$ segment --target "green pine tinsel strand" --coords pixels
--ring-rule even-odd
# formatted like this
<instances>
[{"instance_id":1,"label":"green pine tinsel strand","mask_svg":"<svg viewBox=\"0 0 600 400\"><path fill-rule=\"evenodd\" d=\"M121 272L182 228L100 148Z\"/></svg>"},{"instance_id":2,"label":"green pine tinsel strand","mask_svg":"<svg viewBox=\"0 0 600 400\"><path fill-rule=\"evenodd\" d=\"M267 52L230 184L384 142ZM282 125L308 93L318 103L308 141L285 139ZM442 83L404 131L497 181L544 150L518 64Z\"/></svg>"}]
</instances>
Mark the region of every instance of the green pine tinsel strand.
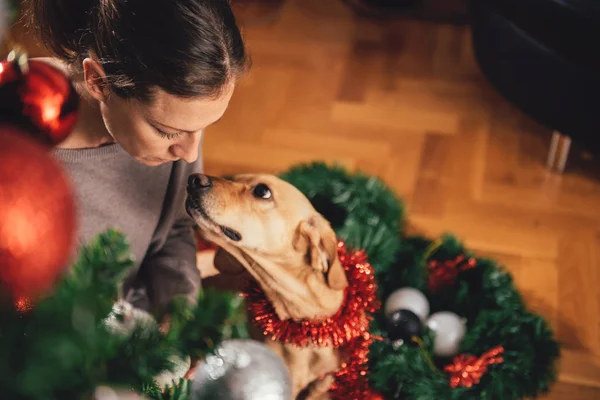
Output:
<instances>
[{"instance_id":1,"label":"green pine tinsel strand","mask_svg":"<svg viewBox=\"0 0 600 400\"><path fill-rule=\"evenodd\" d=\"M3 356L0 366L0 386L7 397L17 399L62 399L75 398L78 393L85 393L102 378L103 372L101 367L109 336L104 330L97 327L112 308L110 298L114 293L109 282L117 277L132 264L126 255L127 243L124 237L116 232L109 231L83 249L82 256L69 275L57 287L51 295L41 300L30 313L20 314L8 303L3 303L1 314L3 340L0 340L0 352Z\"/></svg>"},{"instance_id":2,"label":"green pine tinsel strand","mask_svg":"<svg viewBox=\"0 0 600 400\"><path fill-rule=\"evenodd\" d=\"M0 384L4 398L30 400L79 399L88 397L100 385L130 388L138 392L157 395L154 377L173 368L172 355L190 355L200 357L212 351L221 341L242 332L245 323L240 303L231 293L220 293L213 290L200 292L197 307L192 307L177 298L173 304L174 329L165 337L156 326L140 326L128 335L111 332L104 323L117 297L119 283L132 263L126 238L119 232L111 230L100 235L81 250L79 259L49 296L39 300L32 311L21 315L9 301L0 302ZM160 395L160 400L182 400L188 398L189 390L188 381L181 381Z\"/></svg>"}]
</instances>

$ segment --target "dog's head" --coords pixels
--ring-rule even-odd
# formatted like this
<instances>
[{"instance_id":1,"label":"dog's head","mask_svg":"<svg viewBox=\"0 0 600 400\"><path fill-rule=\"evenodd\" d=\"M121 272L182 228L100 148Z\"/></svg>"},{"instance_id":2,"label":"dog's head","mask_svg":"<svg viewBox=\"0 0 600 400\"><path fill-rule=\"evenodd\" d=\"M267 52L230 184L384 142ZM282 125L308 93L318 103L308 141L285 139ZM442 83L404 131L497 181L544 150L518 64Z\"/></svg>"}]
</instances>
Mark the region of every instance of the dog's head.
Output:
<instances>
[{"instance_id":1,"label":"dog's head","mask_svg":"<svg viewBox=\"0 0 600 400\"><path fill-rule=\"evenodd\" d=\"M298 314L333 314L341 302L347 282L345 273L337 255L337 238L328 221L316 211L308 199L294 186L272 175L260 174L239 175L230 180L211 177L200 173L189 176L186 209L202 230L204 235L231 255L254 276L274 303L281 302L279 313L292 318L306 318L312 316ZM305 310L291 310L302 306Z\"/></svg>"}]
</instances>

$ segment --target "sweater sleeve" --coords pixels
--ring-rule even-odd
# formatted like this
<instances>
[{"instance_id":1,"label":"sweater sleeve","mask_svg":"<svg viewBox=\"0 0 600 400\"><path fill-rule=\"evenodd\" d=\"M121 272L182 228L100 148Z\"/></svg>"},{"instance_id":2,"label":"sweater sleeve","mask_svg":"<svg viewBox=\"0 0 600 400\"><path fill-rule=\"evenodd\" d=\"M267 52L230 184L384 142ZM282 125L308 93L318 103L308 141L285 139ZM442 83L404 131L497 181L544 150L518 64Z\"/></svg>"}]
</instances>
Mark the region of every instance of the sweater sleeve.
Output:
<instances>
[{"instance_id":1,"label":"sweater sleeve","mask_svg":"<svg viewBox=\"0 0 600 400\"><path fill-rule=\"evenodd\" d=\"M196 303L198 294L201 286L200 273L196 264L197 245L193 232L195 224L185 211L186 185L190 174L202 171L202 162L200 158L196 163L190 164L179 161L174 164L168 191L165 198L164 217L172 223L167 224L163 223L164 229L156 231L154 244L150 249L143 262L141 267L145 272L149 299L155 312L161 315L175 296L185 296L192 304Z\"/></svg>"}]
</instances>

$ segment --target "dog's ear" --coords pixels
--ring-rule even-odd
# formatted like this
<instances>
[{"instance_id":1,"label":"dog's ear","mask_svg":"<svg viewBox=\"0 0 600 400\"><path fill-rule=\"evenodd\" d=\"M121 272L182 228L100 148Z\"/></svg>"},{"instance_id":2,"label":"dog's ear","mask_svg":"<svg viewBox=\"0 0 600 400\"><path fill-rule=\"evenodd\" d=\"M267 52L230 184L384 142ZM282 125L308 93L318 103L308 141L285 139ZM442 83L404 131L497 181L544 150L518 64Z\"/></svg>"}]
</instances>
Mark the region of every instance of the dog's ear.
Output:
<instances>
[{"instance_id":1,"label":"dog's ear","mask_svg":"<svg viewBox=\"0 0 600 400\"><path fill-rule=\"evenodd\" d=\"M301 222L298 227L295 239L294 248L304 254L312 268L323 273L328 286L332 289L337 290L341 290L347 287L348 283L345 272L338 256L337 249L337 239L334 231L327 220L325 220L321 215L317 215Z\"/></svg>"}]
</instances>

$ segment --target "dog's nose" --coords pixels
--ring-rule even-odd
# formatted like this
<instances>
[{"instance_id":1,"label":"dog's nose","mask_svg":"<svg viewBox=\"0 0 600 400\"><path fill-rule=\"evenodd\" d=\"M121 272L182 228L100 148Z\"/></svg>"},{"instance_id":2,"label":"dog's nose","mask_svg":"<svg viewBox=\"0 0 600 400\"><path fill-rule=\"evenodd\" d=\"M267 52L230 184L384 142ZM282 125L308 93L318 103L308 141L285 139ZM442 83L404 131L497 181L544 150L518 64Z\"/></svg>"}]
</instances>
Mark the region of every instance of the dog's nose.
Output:
<instances>
[{"instance_id":1,"label":"dog's nose","mask_svg":"<svg viewBox=\"0 0 600 400\"><path fill-rule=\"evenodd\" d=\"M188 185L190 189L195 190L205 190L211 188L213 185L211 179L207 176L203 174L193 174L189 176L188 181Z\"/></svg>"}]
</instances>

